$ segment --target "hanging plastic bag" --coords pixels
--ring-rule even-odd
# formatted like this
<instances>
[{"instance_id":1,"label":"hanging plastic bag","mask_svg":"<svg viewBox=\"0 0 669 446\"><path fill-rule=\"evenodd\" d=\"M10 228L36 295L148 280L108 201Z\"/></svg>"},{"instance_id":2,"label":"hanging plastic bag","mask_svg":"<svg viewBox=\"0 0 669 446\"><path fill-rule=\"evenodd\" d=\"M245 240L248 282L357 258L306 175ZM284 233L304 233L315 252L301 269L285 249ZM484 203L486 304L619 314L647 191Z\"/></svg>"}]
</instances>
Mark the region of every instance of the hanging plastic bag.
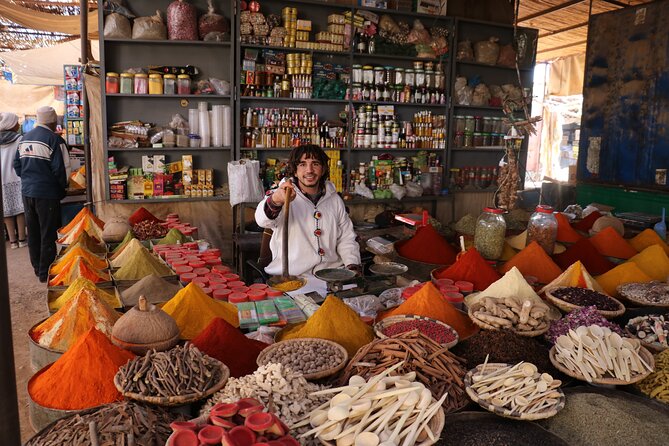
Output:
<instances>
[{"instance_id":1,"label":"hanging plastic bag","mask_svg":"<svg viewBox=\"0 0 669 446\"><path fill-rule=\"evenodd\" d=\"M233 206L237 204L248 202L249 203L256 203L262 200L264 194L260 177L260 165L258 160L241 159L243 160L229 162L227 167L230 193L230 205Z\"/></svg>"},{"instance_id":2,"label":"hanging plastic bag","mask_svg":"<svg viewBox=\"0 0 669 446\"><path fill-rule=\"evenodd\" d=\"M515 67L516 61L516 52L512 44L506 45L501 45L499 56L496 64L500 66L511 67Z\"/></svg>"},{"instance_id":3,"label":"hanging plastic bag","mask_svg":"<svg viewBox=\"0 0 669 446\"><path fill-rule=\"evenodd\" d=\"M198 29L199 35L202 40L217 40L206 37L211 33L222 34L228 34L230 29L229 26L228 21L223 15L215 13L212 0L208 0L208 9L207 13L201 16L198 21Z\"/></svg>"},{"instance_id":4,"label":"hanging plastic bag","mask_svg":"<svg viewBox=\"0 0 669 446\"><path fill-rule=\"evenodd\" d=\"M457 47L456 60L461 61L474 61L474 52L472 46L472 42L469 40L465 40L458 42Z\"/></svg>"},{"instance_id":5,"label":"hanging plastic bag","mask_svg":"<svg viewBox=\"0 0 669 446\"><path fill-rule=\"evenodd\" d=\"M357 183L354 189L354 193L368 199L373 199L374 195L371 189L370 189L363 183Z\"/></svg>"},{"instance_id":6,"label":"hanging plastic bag","mask_svg":"<svg viewBox=\"0 0 669 446\"><path fill-rule=\"evenodd\" d=\"M132 32L132 39L147 40L167 40L167 31L164 23L162 19L160 11L156 10L156 15L148 17L140 17L135 19L134 22Z\"/></svg>"},{"instance_id":7,"label":"hanging plastic bag","mask_svg":"<svg viewBox=\"0 0 669 446\"><path fill-rule=\"evenodd\" d=\"M169 40L198 40L197 11L193 5L183 0L174 0L167 8L167 27Z\"/></svg>"},{"instance_id":8,"label":"hanging plastic bag","mask_svg":"<svg viewBox=\"0 0 669 446\"><path fill-rule=\"evenodd\" d=\"M423 187L415 182L409 181L406 185L407 195L405 196L410 197L419 197L423 195Z\"/></svg>"},{"instance_id":9,"label":"hanging plastic bag","mask_svg":"<svg viewBox=\"0 0 669 446\"><path fill-rule=\"evenodd\" d=\"M464 77L457 77L455 83L454 87L455 91L456 104L461 105L471 105L472 100L473 96L473 89L467 85L467 79Z\"/></svg>"},{"instance_id":10,"label":"hanging plastic bag","mask_svg":"<svg viewBox=\"0 0 669 446\"><path fill-rule=\"evenodd\" d=\"M400 185L394 184L390 185L390 190L395 198L398 200L402 200L402 199L406 194L407 193L406 188Z\"/></svg>"},{"instance_id":11,"label":"hanging plastic bag","mask_svg":"<svg viewBox=\"0 0 669 446\"><path fill-rule=\"evenodd\" d=\"M130 22L127 17L117 13L112 13L105 17L104 29L103 32L105 38L130 39L132 34Z\"/></svg>"}]
</instances>

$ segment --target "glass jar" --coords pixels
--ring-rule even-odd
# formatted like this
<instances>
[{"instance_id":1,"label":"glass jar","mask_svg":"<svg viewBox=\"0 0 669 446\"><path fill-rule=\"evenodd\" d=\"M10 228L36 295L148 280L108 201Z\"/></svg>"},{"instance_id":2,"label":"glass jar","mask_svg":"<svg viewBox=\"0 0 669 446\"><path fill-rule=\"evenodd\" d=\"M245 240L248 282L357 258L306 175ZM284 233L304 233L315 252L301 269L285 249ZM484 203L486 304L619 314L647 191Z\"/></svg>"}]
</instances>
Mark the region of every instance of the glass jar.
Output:
<instances>
[{"instance_id":1,"label":"glass jar","mask_svg":"<svg viewBox=\"0 0 669 446\"><path fill-rule=\"evenodd\" d=\"M483 120L483 130L481 130L485 133L492 133L493 131L493 124L494 122L492 117L484 117Z\"/></svg>"},{"instance_id":2,"label":"glass jar","mask_svg":"<svg viewBox=\"0 0 669 446\"><path fill-rule=\"evenodd\" d=\"M463 132L464 134L465 128L465 117L461 115L457 115L456 117L455 115L455 132Z\"/></svg>"},{"instance_id":3,"label":"glass jar","mask_svg":"<svg viewBox=\"0 0 669 446\"><path fill-rule=\"evenodd\" d=\"M540 205L535 208L535 211L530 218L527 229L527 241L526 245L529 245L532 241L536 241L544 250L548 255L552 255L554 250L557 234L558 223L553 213L553 208L545 205Z\"/></svg>"},{"instance_id":4,"label":"glass jar","mask_svg":"<svg viewBox=\"0 0 669 446\"><path fill-rule=\"evenodd\" d=\"M362 65L356 64L352 66L352 82L355 84L359 84L363 82L363 72Z\"/></svg>"},{"instance_id":5,"label":"glass jar","mask_svg":"<svg viewBox=\"0 0 669 446\"><path fill-rule=\"evenodd\" d=\"M134 77L134 94L148 94L148 76L143 73L137 73Z\"/></svg>"},{"instance_id":6,"label":"glass jar","mask_svg":"<svg viewBox=\"0 0 669 446\"><path fill-rule=\"evenodd\" d=\"M119 74L114 72L106 73L105 85L106 93L109 94L119 94Z\"/></svg>"},{"instance_id":7,"label":"glass jar","mask_svg":"<svg viewBox=\"0 0 669 446\"><path fill-rule=\"evenodd\" d=\"M421 69L417 70L415 70L415 86L419 88L425 87L426 79L425 71Z\"/></svg>"},{"instance_id":8,"label":"glass jar","mask_svg":"<svg viewBox=\"0 0 669 446\"><path fill-rule=\"evenodd\" d=\"M476 224L474 239L474 244L476 249L485 259L492 260L498 260L501 256L504 248L506 229L506 223L503 216L503 210L498 208L486 207L483 212L479 217Z\"/></svg>"},{"instance_id":9,"label":"glass jar","mask_svg":"<svg viewBox=\"0 0 669 446\"><path fill-rule=\"evenodd\" d=\"M504 135L500 133L494 133L493 135L492 133L492 138L491 145L496 146L503 146L504 142L503 137Z\"/></svg>"},{"instance_id":10,"label":"glass jar","mask_svg":"<svg viewBox=\"0 0 669 446\"><path fill-rule=\"evenodd\" d=\"M454 141L454 147L459 148L464 146L464 134L465 133L456 131Z\"/></svg>"},{"instance_id":11,"label":"glass jar","mask_svg":"<svg viewBox=\"0 0 669 446\"><path fill-rule=\"evenodd\" d=\"M475 128L474 121L474 117L472 116L465 116L465 127L464 131L467 132L471 132L473 133Z\"/></svg>"},{"instance_id":12,"label":"glass jar","mask_svg":"<svg viewBox=\"0 0 669 446\"><path fill-rule=\"evenodd\" d=\"M435 75L434 71L430 70L426 70L425 75L425 84L426 88L431 89L435 88Z\"/></svg>"},{"instance_id":13,"label":"glass jar","mask_svg":"<svg viewBox=\"0 0 669 446\"><path fill-rule=\"evenodd\" d=\"M149 95L163 95L163 80L161 74L149 74Z\"/></svg>"},{"instance_id":14,"label":"glass jar","mask_svg":"<svg viewBox=\"0 0 669 446\"><path fill-rule=\"evenodd\" d=\"M493 120L493 128L492 132L500 134L503 133L502 119L498 117L494 117Z\"/></svg>"},{"instance_id":15,"label":"glass jar","mask_svg":"<svg viewBox=\"0 0 669 446\"><path fill-rule=\"evenodd\" d=\"M473 147L473 133L469 132L465 132L464 135L464 142L462 147L470 148Z\"/></svg>"},{"instance_id":16,"label":"glass jar","mask_svg":"<svg viewBox=\"0 0 669 446\"><path fill-rule=\"evenodd\" d=\"M133 79L134 75L131 73L125 72L120 74L120 94L133 94Z\"/></svg>"},{"instance_id":17,"label":"glass jar","mask_svg":"<svg viewBox=\"0 0 669 446\"><path fill-rule=\"evenodd\" d=\"M484 133L479 132L475 132L473 135L473 146L476 147L481 147L484 145L483 134Z\"/></svg>"},{"instance_id":18,"label":"glass jar","mask_svg":"<svg viewBox=\"0 0 669 446\"><path fill-rule=\"evenodd\" d=\"M165 74L163 77L163 91L165 95L174 95L176 92L176 75L172 74Z\"/></svg>"},{"instance_id":19,"label":"glass jar","mask_svg":"<svg viewBox=\"0 0 669 446\"><path fill-rule=\"evenodd\" d=\"M474 116L474 132L483 132L483 117L479 116Z\"/></svg>"},{"instance_id":20,"label":"glass jar","mask_svg":"<svg viewBox=\"0 0 669 446\"><path fill-rule=\"evenodd\" d=\"M405 72L404 68L398 68L395 68L394 73L395 73L394 80L394 84L397 86L403 86L405 83Z\"/></svg>"},{"instance_id":21,"label":"glass jar","mask_svg":"<svg viewBox=\"0 0 669 446\"><path fill-rule=\"evenodd\" d=\"M385 71L383 67L375 67L374 70L374 85L376 86L380 86L384 85Z\"/></svg>"},{"instance_id":22,"label":"glass jar","mask_svg":"<svg viewBox=\"0 0 669 446\"><path fill-rule=\"evenodd\" d=\"M415 85L415 71L412 69L406 69L405 72L405 85L409 86L410 87L414 87Z\"/></svg>"},{"instance_id":23,"label":"glass jar","mask_svg":"<svg viewBox=\"0 0 669 446\"><path fill-rule=\"evenodd\" d=\"M189 75L185 74L180 74L177 78L177 94L182 95L187 95L191 94L191 80Z\"/></svg>"},{"instance_id":24,"label":"glass jar","mask_svg":"<svg viewBox=\"0 0 669 446\"><path fill-rule=\"evenodd\" d=\"M368 85L372 85L374 81L374 70L372 66L370 65L366 65L364 66L363 67L363 84Z\"/></svg>"},{"instance_id":25,"label":"glass jar","mask_svg":"<svg viewBox=\"0 0 669 446\"><path fill-rule=\"evenodd\" d=\"M483 146L484 146L488 147L492 145L492 142L491 133L483 133Z\"/></svg>"}]
</instances>

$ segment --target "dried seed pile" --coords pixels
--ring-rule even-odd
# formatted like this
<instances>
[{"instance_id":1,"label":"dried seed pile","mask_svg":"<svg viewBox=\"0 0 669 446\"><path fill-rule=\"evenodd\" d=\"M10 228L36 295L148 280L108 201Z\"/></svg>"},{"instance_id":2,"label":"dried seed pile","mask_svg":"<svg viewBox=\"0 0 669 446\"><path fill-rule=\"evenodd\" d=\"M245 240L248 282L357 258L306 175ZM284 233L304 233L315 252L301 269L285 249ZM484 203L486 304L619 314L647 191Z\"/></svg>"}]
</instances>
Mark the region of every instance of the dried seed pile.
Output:
<instances>
[{"instance_id":1,"label":"dried seed pile","mask_svg":"<svg viewBox=\"0 0 669 446\"><path fill-rule=\"evenodd\" d=\"M202 353L188 342L185 346L178 346L170 350L162 352L150 351L143 357L139 357L129 362L119 370L121 384L123 388L123 393L136 393L144 396L171 397L193 394L204 393L221 379L222 372L217 361Z\"/></svg>"},{"instance_id":2,"label":"dried seed pile","mask_svg":"<svg viewBox=\"0 0 669 446\"><path fill-rule=\"evenodd\" d=\"M264 363L280 363L291 368L293 371L305 374L312 374L334 368L344 361L344 356L341 351L331 344L317 340L300 339L283 342L279 344L269 352L264 358Z\"/></svg>"},{"instance_id":3,"label":"dried seed pile","mask_svg":"<svg viewBox=\"0 0 669 446\"><path fill-rule=\"evenodd\" d=\"M135 235L139 240L143 240L160 238L164 237L168 233L168 229L157 221L152 221L146 220L138 223L133 226L132 230Z\"/></svg>"},{"instance_id":4,"label":"dried seed pile","mask_svg":"<svg viewBox=\"0 0 669 446\"><path fill-rule=\"evenodd\" d=\"M431 339L440 344L447 344L455 340L457 336L454 330L448 328L441 324L427 320L408 320L395 323L383 329L383 334L387 336L393 336L402 333L408 332L413 330L417 330Z\"/></svg>"},{"instance_id":5,"label":"dried seed pile","mask_svg":"<svg viewBox=\"0 0 669 446\"><path fill-rule=\"evenodd\" d=\"M590 289L577 287L565 287L551 291L551 294L556 297L569 303L580 306L596 306L598 310L611 311L615 311L620 309L620 305L608 296Z\"/></svg>"},{"instance_id":6,"label":"dried seed pile","mask_svg":"<svg viewBox=\"0 0 669 446\"><path fill-rule=\"evenodd\" d=\"M645 302L650 305L657 304L664 305L669 304L669 284L662 282L652 281L654 282L642 283L630 283L619 286L618 292L622 296L636 301Z\"/></svg>"},{"instance_id":7,"label":"dried seed pile","mask_svg":"<svg viewBox=\"0 0 669 446\"><path fill-rule=\"evenodd\" d=\"M63 446L78 445L82 446L111 445L124 445L161 446L165 444L171 432L170 423L177 420L181 420L182 416L164 410L159 407L140 404L132 402L120 402L103 406L96 411L83 415L76 415L59 420L47 430L33 437L27 442L25 446Z\"/></svg>"},{"instance_id":8,"label":"dried seed pile","mask_svg":"<svg viewBox=\"0 0 669 446\"><path fill-rule=\"evenodd\" d=\"M329 400L329 396L311 396L310 393L320 390L321 386L307 382L302 375L281 364L271 363L260 367L252 374L242 377L229 379L223 389L212 396L202 409L201 414L208 414L211 407L218 403L231 403L243 398L254 398L259 400L289 426L295 423L320 405Z\"/></svg>"},{"instance_id":9,"label":"dried seed pile","mask_svg":"<svg viewBox=\"0 0 669 446\"><path fill-rule=\"evenodd\" d=\"M468 400L464 390L464 378L466 371L463 359L456 356L438 343L416 330L411 332L404 333L385 339L375 341L362 348L349 363L341 379L342 383L348 381L352 375L359 375L366 379L379 374L398 363L405 363L393 373L400 375L415 371L417 380L429 388L435 399L439 399L448 391L448 395L443 404L444 412L450 413L464 406Z\"/></svg>"}]
</instances>

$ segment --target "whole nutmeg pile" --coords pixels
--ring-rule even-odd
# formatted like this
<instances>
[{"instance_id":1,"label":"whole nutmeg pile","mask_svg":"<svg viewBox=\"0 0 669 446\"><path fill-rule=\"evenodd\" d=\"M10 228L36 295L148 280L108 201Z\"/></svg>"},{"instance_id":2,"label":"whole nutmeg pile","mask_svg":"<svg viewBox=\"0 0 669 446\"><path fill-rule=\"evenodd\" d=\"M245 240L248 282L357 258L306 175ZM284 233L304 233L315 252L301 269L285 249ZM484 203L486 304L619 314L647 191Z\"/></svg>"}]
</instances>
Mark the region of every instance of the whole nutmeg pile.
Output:
<instances>
[{"instance_id":1,"label":"whole nutmeg pile","mask_svg":"<svg viewBox=\"0 0 669 446\"><path fill-rule=\"evenodd\" d=\"M280 363L292 369L305 375L316 373L333 368L340 364L345 358L341 350L330 343L313 339L297 339L293 340L277 343L275 348L266 354L263 360L267 362Z\"/></svg>"}]
</instances>

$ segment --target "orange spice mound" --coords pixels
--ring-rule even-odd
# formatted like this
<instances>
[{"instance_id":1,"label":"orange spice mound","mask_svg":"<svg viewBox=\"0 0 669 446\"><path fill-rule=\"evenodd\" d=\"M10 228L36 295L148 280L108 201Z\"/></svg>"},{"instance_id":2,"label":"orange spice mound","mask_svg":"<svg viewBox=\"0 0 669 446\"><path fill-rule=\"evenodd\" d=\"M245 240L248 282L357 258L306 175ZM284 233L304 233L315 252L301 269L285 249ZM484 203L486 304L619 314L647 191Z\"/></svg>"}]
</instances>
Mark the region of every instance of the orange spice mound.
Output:
<instances>
[{"instance_id":1,"label":"orange spice mound","mask_svg":"<svg viewBox=\"0 0 669 446\"><path fill-rule=\"evenodd\" d=\"M456 252L446 240L430 225L418 227L413 237L405 242L397 245L397 250L400 255L408 259L431 264L446 265L454 263L456 258Z\"/></svg>"},{"instance_id":2,"label":"orange spice mound","mask_svg":"<svg viewBox=\"0 0 669 446\"><path fill-rule=\"evenodd\" d=\"M70 285L73 281L80 277L86 278L94 283L97 283L111 280L108 272L99 271L94 268L82 257L77 257L74 261L67 266L62 271L49 281L49 286L57 286L61 285L66 286Z\"/></svg>"},{"instance_id":3,"label":"orange spice mound","mask_svg":"<svg viewBox=\"0 0 669 446\"><path fill-rule=\"evenodd\" d=\"M539 283L548 284L560 275L562 271L558 266L546 253L536 241L532 242L507 262L499 268L499 272L504 274L510 270L515 266L525 276L533 276L537 278Z\"/></svg>"},{"instance_id":4,"label":"orange spice mound","mask_svg":"<svg viewBox=\"0 0 669 446\"><path fill-rule=\"evenodd\" d=\"M66 254L62 257L51 267L49 272L52 274L58 274L64 269L70 266L78 258L83 258L92 267L99 270L107 268L107 262L103 259L97 256L86 249L81 247L77 247Z\"/></svg>"},{"instance_id":5,"label":"orange spice mound","mask_svg":"<svg viewBox=\"0 0 669 446\"><path fill-rule=\"evenodd\" d=\"M578 241L583 238L571 225L568 218L564 214L557 212L554 214L558 223L557 238L558 242L570 243L574 243Z\"/></svg>"},{"instance_id":6,"label":"orange spice mound","mask_svg":"<svg viewBox=\"0 0 669 446\"><path fill-rule=\"evenodd\" d=\"M100 329L107 337L111 336L112 327L120 315L102 300L97 297L96 293L88 289L82 289L53 315L37 326L30 333L31 338L40 345L55 350L63 352L68 350L76 341L82 335L93 327Z\"/></svg>"},{"instance_id":7,"label":"orange spice mound","mask_svg":"<svg viewBox=\"0 0 669 446\"><path fill-rule=\"evenodd\" d=\"M100 229L104 229L104 222L95 216L91 211L89 207L84 207L68 224L62 227L58 231L59 234L65 234L69 232L77 225L83 220L90 220L96 224Z\"/></svg>"},{"instance_id":8,"label":"orange spice mound","mask_svg":"<svg viewBox=\"0 0 669 446\"><path fill-rule=\"evenodd\" d=\"M95 328L91 328L77 340L75 344L54 363L41 370L28 382L28 391L33 401L44 407L63 410L81 410L121 400L122 396L116 388L113 380L120 367L136 356L118 347L114 346L108 338Z\"/></svg>"},{"instance_id":9,"label":"orange spice mound","mask_svg":"<svg viewBox=\"0 0 669 446\"><path fill-rule=\"evenodd\" d=\"M103 254L107 252L106 246L102 244L99 240L94 237L91 237L88 233L84 231L78 235L70 245L65 248L61 255L62 256L66 254L70 251L78 247L84 248L93 253L98 254Z\"/></svg>"},{"instance_id":10,"label":"orange spice mound","mask_svg":"<svg viewBox=\"0 0 669 446\"><path fill-rule=\"evenodd\" d=\"M59 243L68 245L74 243L79 236L85 232L87 233L99 243L102 239L102 234L103 230L92 220L88 219L83 219L69 231L61 235L63 236L56 241Z\"/></svg>"},{"instance_id":11,"label":"orange spice mound","mask_svg":"<svg viewBox=\"0 0 669 446\"><path fill-rule=\"evenodd\" d=\"M455 329L461 339L467 338L475 333L478 329L469 318L467 315L461 312L444 299L438 289L430 282L426 282L421 288L402 304L394 309L387 311L380 315L379 319L384 319L388 317L402 315L417 315L427 317L438 320L450 326Z\"/></svg>"},{"instance_id":12,"label":"orange spice mound","mask_svg":"<svg viewBox=\"0 0 669 446\"><path fill-rule=\"evenodd\" d=\"M607 227L589 239L599 253L605 256L623 259L629 259L638 253L613 227Z\"/></svg>"}]
</instances>

